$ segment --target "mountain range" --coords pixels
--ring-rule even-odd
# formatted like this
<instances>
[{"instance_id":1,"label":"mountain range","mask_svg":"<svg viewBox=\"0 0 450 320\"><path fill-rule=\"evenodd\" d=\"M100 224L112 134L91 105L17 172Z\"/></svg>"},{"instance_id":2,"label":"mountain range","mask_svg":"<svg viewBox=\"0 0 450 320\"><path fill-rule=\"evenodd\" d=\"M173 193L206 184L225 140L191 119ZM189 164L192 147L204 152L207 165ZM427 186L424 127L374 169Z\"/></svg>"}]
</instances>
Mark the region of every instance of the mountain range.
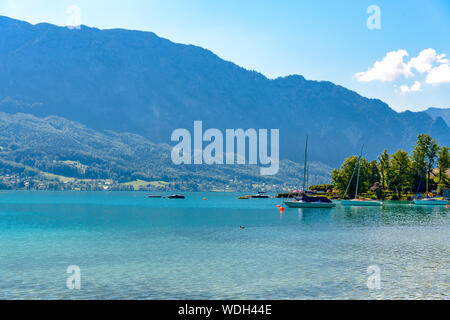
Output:
<instances>
[{"instance_id":1,"label":"mountain range","mask_svg":"<svg viewBox=\"0 0 450 320\"><path fill-rule=\"evenodd\" d=\"M271 186L276 185L278 190L288 186L293 187L298 186L302 171L301 165L288 160L281 161L279 174L272 176L261 176L257 165L219 165L215 166L203 165L174 165L170 158L171 147L166 144L156 144L139 135L128 133L118 133L111 131L98 132L79 123L55 116L39 118L29 114L18 113L14 115L0 112L0 175L18 173L26 171L25 177L40 176L46 178L70 177L82 180L112 180L123 184L132 181L139 181L155 182L161 187L172 190L206 190L223 189L240 190L261 189L263 185ZM313 161L310 165L310 183L327 182L331 168Z\"/></svg>"},{"instance_id":2,"label":"mountain range","mask_svg":"<svg viewBox=\"0 0 450 320\"><path fill-rule=\"evenodd\" d=\"M119 140L125 150L151 148L159 151L151 155L165 159L169 158L171 133L178 128L192 129L194 120L202 120L204 127L224 130L228 128L269 128L280 129L280 158L298 162L302 159L305 137L308 133L310 139L309 158L330 166L337 166L348 156L358 153L362 144L366 145L365 156L373 160L385 148L392 153L399 149L411 150L418 133L429 133L442 144L450 146L450 131L447 114L433 112L396 112L381 100L366 98L353 91L326 81L310 81L299 75L269 79L260 73L248 70L222 59L210 51L196 46L173 43L152 33L119 29L103 30L83 26L79 29L70 29L45 23L34 25L6 17L0 16L0 109L5 120L9 114L21 114L20 121L27 121L26 114L54 126L53 119L68 132L75 126L83 126L86 134L102 140L101 134ZM57 142L71 145L71 149L77 149L77 139L69 139ZM89 154L93 154L97 143L91 141ZM53 139L50 133L45 139Z\"/></svg>"},{"instance_id":3,"label":"mountain range","mask_svg":"<svg viewBox=\"0 0 450 320\"><path fill-rule=\"evenodd\" d=\"M446 122L447 126L450 126L450 108L428 108L425 112L430 115L433 119L438 119L436 118L440 117Z\"/></svg>"}]
</instances>

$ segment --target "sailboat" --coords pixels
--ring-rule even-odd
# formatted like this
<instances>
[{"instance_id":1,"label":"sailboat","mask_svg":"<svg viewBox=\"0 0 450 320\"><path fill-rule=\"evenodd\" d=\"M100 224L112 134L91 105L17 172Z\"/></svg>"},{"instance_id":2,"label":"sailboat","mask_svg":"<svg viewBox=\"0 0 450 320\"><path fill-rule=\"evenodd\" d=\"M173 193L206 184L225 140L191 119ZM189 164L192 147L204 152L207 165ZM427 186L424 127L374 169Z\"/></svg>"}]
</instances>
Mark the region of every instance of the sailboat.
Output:
<instances>
[{"instance_id":1,"label":"sailboat","mask_svg":"<svg viewBox=\"0 0 450 320\"><path fill-rule=\"evenodd\" d=\"M283 202L290 208L332 208L336 206L331 200L325 197L318 197L308 196L305 191L307 187L306 183L307 179L306 177L307 173L307 162L308 140L308 136L306 137L305 156L304 170L303 185L303 194L301 198L295 198L291 200L285 201Z\"/></svg>"},{"instance_id":2,"label":"sailboat","mask_svg":"<svg viewBox=\"0 0 450 320\"><path fill-rule=\"evenodd\" d=\"M423 176L426 170L426 166L422 173L422 174L418 187L416 191L416 196L415 196L413 201L414 205L448 205L449 201L442 199L444 198L439 198L433 197L433 194L429 194L428 191L428 183L426 184L427 186L426 194L427 194L426 198L422 199L421 197L420 199L420 194L418 193L423 179Z\"/></svg>"},{"instance_id":3,"label":"sailboat","mask_svg":"<svg viewBox=\"0 0 450 320\"><path fill-rule=\"evenodd\" d=\"M419 199L412 200L415 205L447 205L450 203L442 198L429 197L431 198Z\"/></svg>"},{"instance_id":4,"label":"sailboat","mask_svg":"<svg viewBox=\"0 0 450 320\"><path fill-rule=\"evenodd\" d=\"M360 156L359 156L357 165L354 170L351 177L344 195L344 197L346 196L347 192L352 180L355 173L356 169L358 169L357 180L356 185L355 198L351 200L343 200L341 201L341 205L346 206L383 206L383 203L380 201L371 200L367 199L362 199L358 198L358 191L359 183L360 171L362 155L364 144L361 149L361 151Z\"/></svg>"}]
</instances>

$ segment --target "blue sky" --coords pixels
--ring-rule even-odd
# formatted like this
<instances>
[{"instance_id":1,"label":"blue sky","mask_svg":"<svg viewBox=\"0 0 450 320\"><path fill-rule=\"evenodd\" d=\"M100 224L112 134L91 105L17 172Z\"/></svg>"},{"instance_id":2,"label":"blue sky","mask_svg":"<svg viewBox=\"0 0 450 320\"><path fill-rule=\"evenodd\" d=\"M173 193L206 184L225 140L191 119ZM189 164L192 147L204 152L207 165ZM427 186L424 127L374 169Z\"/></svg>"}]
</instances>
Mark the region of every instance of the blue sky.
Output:
<instances>
[{"instance_id":1,"label":"blue sky","mask_svg":"<svg viewBox=\"0 0 450 320\"><path fill-rule=\"evenodd\" d=\"M153 31L160 36L178 42L197 45L210 49L224 59L232 61L248 69L256 70L271 78L293 74L300 74L311 80L328 80L356 91L364 96L382 99L396 110L421 110L429 106L450 107L450 63L448 59L450 55L450 0L398 0L394 1L374 0L367 1L335 0L296 1L240 0L133 0L123 1L107 0L0 0L0 14L34 23L43 22L66 25L69 17L67 9L71 4L81 7L81 24L102 28L123 28ZM366 22L370 15L366 11L370 5L379 6L381 15L381 29L368 29Z\"/></svg>"}]
</instances>

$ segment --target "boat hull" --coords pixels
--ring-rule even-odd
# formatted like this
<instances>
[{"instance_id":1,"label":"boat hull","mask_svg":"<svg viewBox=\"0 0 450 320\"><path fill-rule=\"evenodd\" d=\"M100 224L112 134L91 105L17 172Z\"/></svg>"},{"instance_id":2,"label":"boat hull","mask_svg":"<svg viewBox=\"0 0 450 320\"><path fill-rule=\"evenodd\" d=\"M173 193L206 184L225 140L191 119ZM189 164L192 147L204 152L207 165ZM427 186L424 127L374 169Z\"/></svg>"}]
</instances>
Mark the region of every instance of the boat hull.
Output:
<instances>
[{"instance_id":1,"label":"boat hull","mask_svg":"<svg viewBox=\"0 0 450 320\"><path fill-rule=\"evenodd\" d=\"M413 201L414 205L424 205L428 206L433 205L447 205L449 202L446 200L415 200Z\"/></svg>"},{"instance_id":2,"label":"boat hull","mask_svg":"<svg viewBox=\"0 0 450 320\"><path fill-rule=\"evenodd\" d=\"M182 195L172 195L167 197L169 199L184 199L186 198Z\"/></svg>"},{"instance_id":3,"label":"boat hull","mask_svg":"<svg viewBox=\"0 0 450 320\"><path fill-rule=\"evenodd\" d=\"M341 205L346 206L365 206L363 207L370 206L375 206L380 207L378 206L383 206L383 203L378 201L369 201L351 200L343 200L342 202L341 200Z\"/></svg>"},{"instance_id":4,"label":"boat hull","mask_svg":"<svg viewBox=\"0 0 450 320\"><path fill-rule=\"evenodd\" d=\"M299 201L295 202L291 201L285 201L284 203L290 208L332 208L336 206L336 204L332 203L311 202L305 202Z\"/></svg>"}]
</instances>

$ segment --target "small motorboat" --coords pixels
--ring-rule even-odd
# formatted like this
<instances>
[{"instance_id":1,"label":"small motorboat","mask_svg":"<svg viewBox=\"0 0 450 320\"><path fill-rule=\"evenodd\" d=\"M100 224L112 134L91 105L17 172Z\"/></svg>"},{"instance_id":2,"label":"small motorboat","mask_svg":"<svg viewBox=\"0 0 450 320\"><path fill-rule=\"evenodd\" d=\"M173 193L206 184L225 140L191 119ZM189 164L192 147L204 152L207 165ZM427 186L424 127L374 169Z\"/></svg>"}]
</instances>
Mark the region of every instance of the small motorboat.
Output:
<instances>
[{"instance_id":1,"label":"small motorboat","mask_svg":"<svg viewBox=\"0 0 450 320\"><path fill-rule=\"evenodd\" d=\"M238 197L237 199L266 199L271 197L269 195L258 193L260 194L252 195L247 195Z\"/></svg>"},{"instance_id":2,"label":"small motorboat","mask_svg":"<svg viewBox=\"0 0 450 320\"><path fill-rule=\"evenodd\" d=\"M262 193L255 195L251 195L250 198L255 199L265 199L270 198L270 196L266 194L260 194Z\"/></svg>"},{"instance_id":3,"label":"small motorboat","mask_svg":"<svg viewBox=\"0 0 450 320\"><path fill-rule=\"evenodd\" d=\"M148 195L147 198L162 198L162 196L160 195Z\"/></svg>"},{"instance_id":4,"label":"small motorboat","mask_svg":"<svg viewBox=\"0 0 450 320\"><path fill-rule=\"evenodd\" d=\"M185 196L177 194L175 195L171 195L166 198L170 199L185 199Z\"/></svg>"},{"instance_id":5,"label":"small motorboat","mask_svg":"<svg viewBox=\"0 0 450 320\"><path fill-rule=\"evenodd\" d=\"M305 195L304 195L300 198L296 198L292 200L284 201L285 204L290 208L332 208L336 206L336 204L334 203L329 199L325 197L313 197Z\"/></svg>"}]
</instances>

